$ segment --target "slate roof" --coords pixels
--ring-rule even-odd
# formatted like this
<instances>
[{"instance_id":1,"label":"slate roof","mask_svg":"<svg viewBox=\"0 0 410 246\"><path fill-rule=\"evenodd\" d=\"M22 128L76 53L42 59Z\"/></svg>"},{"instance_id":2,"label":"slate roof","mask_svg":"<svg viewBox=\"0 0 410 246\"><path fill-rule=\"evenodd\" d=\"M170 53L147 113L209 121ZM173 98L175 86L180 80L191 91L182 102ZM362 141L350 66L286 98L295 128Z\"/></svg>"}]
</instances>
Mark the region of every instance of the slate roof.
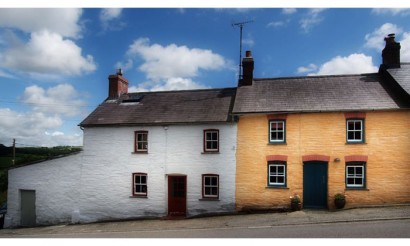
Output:
<instances>
[{"instance_id":1,"label":"slate roof","mask_svg":"<svg viewBox=\"0 0 410 246\"><path fill-rule=\"evenodd\" d=\"M387 71L395 80L400 86L402 88L406 91L409 96L410 94L410 63L401 63L401 68L391 68L387 69Z\"/></svg>"},{"instance_id":2,"label":"slate roof","mask_svg":"<svg viewBox=\"0 0 410 246\"><path fill-rule=\"evenodd\" d=\"M233 106L235 96L236 88L225 88L221 89L190 90L180 91L152 92L127 93L123 95L118 99L111 100L107 99L94 110L84 121L78 125L82 126L126 125L157 125L187 123L207 123L226 122L231 121L231 117L230 113Z\"/></svg>"},{"instance_id":3,"label":"slate roof","mask_svg":"<svg viewBox=\"0 0 410 246\"><path fill-rule=\"evenodd\" d=\"M371 74L349 75L315 76L266 79L254 79L252 86L246 86L238 87L234 106L232 114L255 113L282 112L301 112L346 111L385 110L398 109L402 107L397 103L394 95L390 95L384 88L379 74L375 73Z\"/></svg>"}]
</instances>

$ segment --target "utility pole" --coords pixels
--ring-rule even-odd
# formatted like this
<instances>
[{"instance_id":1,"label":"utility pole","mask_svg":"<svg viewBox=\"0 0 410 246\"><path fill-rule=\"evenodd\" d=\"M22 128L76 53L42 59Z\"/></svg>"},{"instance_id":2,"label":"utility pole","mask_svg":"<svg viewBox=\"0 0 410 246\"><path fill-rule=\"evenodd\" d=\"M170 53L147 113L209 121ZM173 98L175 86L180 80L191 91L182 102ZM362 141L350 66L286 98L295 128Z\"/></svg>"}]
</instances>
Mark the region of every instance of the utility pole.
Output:
<instances>
[{"instance_id":1,"label":"utility pole","mask_svg":"<svg viewBox=\"0 0 410 246\"><path fill-rule=\"evenodd\" d=\"M16 141L17 140L13 139L13 154L12 165L16 164L15 163L15 156L16 152L15 149Z\"/></svg>"},{"instance_id":2,"label":"utility pole","mask_svg":"<svg viewBox=\"0 0 410 246\"><path fill-rule=\"evenodd\" d=\"M239 61L239 72L238 79L239 81L242 77L242 35L243 27L245 24L253 22L253 20L248 21L236 23L233 23L232 25L233 27L238 26L239 26L240 30L240 44Z\"/></svg>"}]
</instances>

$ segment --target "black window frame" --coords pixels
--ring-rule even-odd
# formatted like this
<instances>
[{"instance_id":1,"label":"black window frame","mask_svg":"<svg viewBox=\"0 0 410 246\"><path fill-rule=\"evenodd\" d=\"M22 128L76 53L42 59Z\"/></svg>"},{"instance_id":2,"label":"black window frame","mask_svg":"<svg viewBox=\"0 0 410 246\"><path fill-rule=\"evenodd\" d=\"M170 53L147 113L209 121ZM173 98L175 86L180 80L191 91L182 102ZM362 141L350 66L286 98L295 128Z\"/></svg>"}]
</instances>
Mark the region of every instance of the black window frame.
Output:
<instances>
[{"instance_id":1,"label":"black window frame","mask_svg":"<svg viewBox=\"0 0 410 246\"><path fill-rule=\"evenodd\" d=\"M219 153L220 147L220 136L219 129L205 129L203 132L203 152L206 153ZM216 141L216 148L207 148L208 142L212 142L215 143ZM212 139L212 135L211 135L211 139L208 139L208 134L212 134L215 133L216 133L217 139Z\"/></svg>"},{"instance_id":2,"label":"black window frame","mask_svg":"<svg viewBox=\"0 0 410 246\"><path fill-rule=\"evenodd\" d=\"M148 177L147 173L132 173L132 196L139 197L147 197L148 195ZM145 182L144 184L141 180L138 184L136 181L136 176L145 177ZM140 188L142 189L137 189L137 185L142 187ZM137 190L142 190L142 192L137 192ZM145 185L145 190L144 188Z\"/></svg>"},{"instance_id":3,"label":"black window frame","mask_svg":"<svg viewBox=\"0 0 410 246\"><path fill-rule=\"evenodd\" d=\"M346 189L359 189L357 190L363 189L367 189L366 183L367 177L366 162L356 161L352 162L346 162L345 169L345 185ZM362 170L362 176L361 178L356 174L356 170L355 169L354 174L349 176L349 173L348 168L359 168L359 166ZM361 179L362 180L362 185L350 184L349 185L348 179L353 179L355 182L357 179Z\"/></svg>"},{"instance_id":4,"label":"black window frame","mask_svg":"<svg viewBox=\"0 0 410 246\"><path fill-rule=\"evenodd\" d=\"M219 192L220 184L219 175L217 174L202 174L202 198L205 199L219 199ZM209 187L211 188L211 192L212 192L212 188L216 186L211 184L210 185L206 185L206 178L211 178L211 179L215 178L217 179L216 190L217 194L216 195L212 194L206 194L206 188Z\"/></svg>"},{"instance_id":5,"label":"black window frame","mask_svg":"<svg viewBox=\"0 0 410 246\"><path fill-rule=\"evenodd\" d=\"M361 118L348 118L350 119L346 119L346 143L349 144L358 144L365 143L365 119ZM355 129L349 129L349 122L356 122L359 121L361 122L361 130L359 131L354 128ZM361 140L351 139L349 139L349 132L353 132L353 134L356 132L360 132L361 138Z\"/></svg>"},{"instance_id":6,"label":"black window frame","mask_svg":"<svg viewBox=\"0 0 410 246\"><path fill-rule=\"evenodd\" d=\"M286 120L280 119L272 119L267 122L269 122L268 127L268 140L269 144L286 144ZM283 138L282 140L278 140L272 139L272 123L276 123L274 122L279 123L279 122L283 123Z\"/></svg>"},{"instance_id":7,"label":"black window frame","mask_svg":"<svg viewBox=\"0 0 410 246\"><path fill-rule=\"evenodd\" d=\"M279 188L287 187L287 162L285 161L268 161L267 164L267 186L270 187L281 187ZM271 176L281 177L277 174L275 175L271 175L271 166L284 166L283 183L273 182L270 181Z\"/></svg>"},{"instance_id":8,"label":"black window frame","mask_svg":"<svg viewBox=\"0 0 410 246\"><path fill-rule=\"evenodd\" d=\"M135 136L134 137L134 152L137 153L148 153L149 133L148 131L140 130L134 132ZM139 135L146 135L146 140L142 139L142 140L139 139ZM139 145L146 143L145 148L139 148Z\"/></svg>"}]
</instances>

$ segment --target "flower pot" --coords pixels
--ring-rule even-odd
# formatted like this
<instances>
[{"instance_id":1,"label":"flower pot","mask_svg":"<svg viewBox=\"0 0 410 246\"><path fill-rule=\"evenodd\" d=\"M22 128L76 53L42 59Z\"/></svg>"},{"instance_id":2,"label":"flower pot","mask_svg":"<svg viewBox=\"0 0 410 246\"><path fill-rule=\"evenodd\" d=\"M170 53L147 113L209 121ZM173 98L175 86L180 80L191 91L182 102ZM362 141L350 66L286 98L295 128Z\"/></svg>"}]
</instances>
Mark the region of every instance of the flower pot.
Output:
<instances>
[{"instance_id":1,"label":"flower pot","mask_svg":"<svg viewBox=\"0 0 410 246\"><path fill-rule=\"evenodd\" d=\"M336 200L335 198L334 202L335 206L337 209L341 209L344 208L346 201L345 199L338 199Z\"/></svg>"},{"instance_id":2,"label":"flower pot","mask_svg":"<svg viewBox=\"0 0 410 246\"><path fill-rule=\"evenodd\" d=\"M300 203L293 203L292 201L291 206L291 210L293 211L297 211L301 210L302 206L303 205L299 202Z\"/></svg>"}]
</instances>

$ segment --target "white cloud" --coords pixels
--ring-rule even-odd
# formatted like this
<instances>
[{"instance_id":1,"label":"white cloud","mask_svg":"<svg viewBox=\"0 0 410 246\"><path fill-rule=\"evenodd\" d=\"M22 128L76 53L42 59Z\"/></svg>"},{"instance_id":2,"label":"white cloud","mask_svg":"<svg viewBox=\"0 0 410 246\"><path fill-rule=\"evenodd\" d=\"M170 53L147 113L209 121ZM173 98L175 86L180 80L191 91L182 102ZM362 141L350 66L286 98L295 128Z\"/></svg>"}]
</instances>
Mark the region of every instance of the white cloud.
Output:
<instances>
[{"instance_id":1,"label":"white cloud","mask_svg":"<svg viewBox=\"0 0 410 246\"><path fill-rule=\"evenodd\" d=\"M41 146L48 146L67 145L78 146L82 145L82 134L78 128L73 132L68 134L59 129L65 126L63 122L67 120L62 117L69 117L79 115L85 113L80 110L85 104L84 100L79 99L80 95L71 85L65 84L61 84L46 90L36 85L26 88L21 98L22 102L30 106L30 111L24 112L19 112L6 108L0 108L0 143L9 143L14 137L21 144Z\"/></svg>"},{"instance_id":2,"label":"white cloud","mask_svg":"<svg viewBox=\"0 0 410 246\"><path fill-rule=\"evenodd\" d=\"M402 40L399 41L401 46L400 56L401 62L410 62L410 33L408 32L404 32L402 36L403 37Z\"/></svg>"},{"instance_id":3,"label":"white cloud","mask_svg":"<svg viewBox=\"0 0 410 246\"><path fill-rule=\"evenodd\" d=\"M43 135L46 129L52 129L61 126L63 122L61 118L57 115L51 116L47 116L46 114L39 112L30 112L22 113L10 110L9 108L0 108L0 114L2 119L0 122L0 142L4 143L9 142L10 139L16 138L26 143L39 144L38 138Z\"/></svg>"},{"instance_id":4,"label":"white cloud","mask_svg":"<svg viewBox=\"0 0 410 246\"><path fill-rule=\"evenodd\" d=\"M205 89L209 88L209 87L194 81L190 79L184 78L170 78L163 81L153 82L153 81L142 83L137 86L131 86L128 91L131 92L157 91L183 90L200 89Z\"/></svg>"},{"instance_id":5,"label":"white cloud","mask_svg":"<svg viewBox=\"0 0 410 246\"><path fill-rule=\"evenodd\" d=\"M315 8L317 9L309 9L307 15L306 13L305 17L300 20L300 26L303 30L306 33L310 32L310 31L313 27L313 26L317 25L321 22L323 21L323 17L320 14L327 9L319 8L321 9Z\"/></svg>"},{"instance_id":6,"label":"white cloud","mask_svg":"<svg viewBox=\"0 0 410 246\"><path fill-rule=\"evenodd\" d=\"M247 13L251 11L256 10L256 8L213 8L215 11L220 12L224 12L230 14L240 14Z\"/></svg>"},{"instance_id":7,"label":"white cloud","mask_svg":"<svg viewBox=\"0 0 410 246\"><path fill-rule=\"evenodd\" d=\"M255 44L255 42L251 34L249 33L248 32L246 39L245 37L242 41L244 45L247 45L251 47Z\"/></svg>"},{"instance_id":8,"label":"white cloud","mask_svg":"<svg viewBox=\"0 0 410 246\"><path fill-rule=\"evenodd\" d=\"M215 53L210 50L195 48L188 48L187 46L172 44L165 46L158 44L151 44L149 38L139 38L132 43L126 53L127 60L123 62L116 62L116 68L120 67L126 70L132 68L136 60L141 63L137 68L145 74L147 81L129 87L129 92L145 91L180 90L199 89L210 88L193 78L201 76L201 72L208 71L217 71L225 69L234 69L232 62L227 60L220 55ZM243 41L248 45L253 45L254 41L250 35Z\"/></svg>"},{"instance_id":9,"label":"white cloud","mask_svg":"<svg viewBox=\"0 0 410 246\"><path fill-rule=\"evenodd\" d=\"M318 67L314 64L309 64L308 66L304 67L303 66L298 68L297 71L298 74L310 73L311 72L317 71Z\"/></svg>"},{"instance_id":10,"label":"white cloud","mask_svg":"<svg viewBox=\"0 0 410 246\"><path fill-rule=\"evenodd\" d=\"M64 134L64 133L59 131L55 131L51 133L50 133L46 131L45 134L51 136L63 136Z\"/></svg>"},{"instance_id":11,"label":"white cloud","mask_svg":"<svg viewBox=\"0 0 410 246\"><path fill-rule=\"evenodd\" d=\"M117 69L121 68L124 72L130 70L133 66L133 60L131 59L126 59L128 60L124 63L125 62L117 62L115 65L115 69Z\"/></svg>"},{"instance_id":12,"label":"white cloud","mask_svg":"<svg viewBox=\"0 0 410 246\"><path fill-rule=\"evenodd\" d=\"M121 8L105 8L107 9L102 9L100 13L100 20L104 22L113 20L114 19L119 18L121 16L122 10Z\"/></svg>"},{"instance_id":13,"label":"white cloud","mask_svg":"<svg viewBox=\"0 0 410 246\"><path fill-rule=\"evenodd\" d=\"M83 138L81 130L77 130L73 133L68 134L57 130L52 130L59 128L62 124L62 119L57 116L48 116L42 113L34 112L30 112L22 113L11 110L7 108L0 108L0 114L2 119L0 122L0 143L10 146L14 138L18 146L22 146L26 145L33 146L45 146L49 147L54 146L83 146Z\"/></svg>"},{"instance_id":14,"label":"white cloud","mask_svg":"<svg viewBox=\"0 0 410 246\"><path fill-rule=\"evenodd\" d=\"M183 14L187 11L183 8L178 8L176 9L178 13Z\"/></svg>"},{"instance_id":15,"label":"white cloud","mask_svg":"<svg viewBox=\"0 0 410 246\"><path fill-rule=\"evenodd\" d=\"M91 72L95 70L96 66L91 55L83 57L81 48L72 41L64 38L59 34L45 30L37 32L33 32L28 42L24 44L17 44L4 51L0 61L0 64L4 67L11 69L28 73L36 74L36 73L72 75L79 75L85 72Z\"/></svg>"},{"instance_id":16,"label":"white cloud","mask_svg":"<svg viewBox=\"0 0 410 246\"><path fill-rule=\"evenodd\" d=\"M62 122L61 118L55 115L50 117L45 115L44 113L39 112L35 112L21 113L13 111L8 108L0 108L0 115L2 115L1 126L5 129L0 132L4 132L11 131L14 129L16 129L27 133L37 128L52 128L60 126ZM32 130L30 126L35 126Z\"/></svg>"},{"instance_id":17,"label":"white cloud","mask_svg":"<svg viewBox=\"0 0 410 246\"><path fill-rule=\"evenodd\" d=\"M378 71L378 67L374 66L372 60L372 56L367 56L363 54L355 54L357 53L344 57L338 56L333 58L329 61L320 66L320 67L316 73L312 73L308 74L309 76L316 75L326 75L347 74L353 74L372 73Z\"/></svg>"},{"instance_id":18,"label":"white cloud","mask_svg":"<svg viewBox=\"0 0 410 246\"><path fill-rule=\"evenodd\" d=\"M0 77L9 78L14 78L14 76L1 70L0 71Z\"/></svg>"},{"instance_id":19,"label":"white cloud","mask_svg":"<svg viewBox=\"0 0 410 246\"><path fill-rule=\"evenodd\" d=\"M122 13L122 9L120 8L105 8L107 9L102 9L99 16L102 26L104 30L121 30L124 26L125 28L125 23L123 22L118 21L120 18Z\"/></svg>"},{"instance_id":20,"label":"white cloud","mask_svg":"<svg viewBox=\"0 0 410 246\"><path fill-rule=\"evenodd\" d=\"M365 41L366 39L365 47L375 49L381 52L382 49L384 48L385 44L384 38L389 34L394 33L397 35L401 33L402 33L402 29L395 25L390 23L386 23L376 29L371 33L365 35Z\"/></svg>"},{"instance_id":21,"label":"white cloud","mask_svg":"<svg viewBox=\"0 0 410 246\"><path fill-rule=\"evenodd\" d=\"M386 14L390 14L394 16L398 15L405 16L410 14L410 9L404 8L381 8L377 9L372 9L372 13L377 14L381 14L379 15Z\"/></svg>"},{"instance_id":22,"label":"white cloud","mask_svg":"<svg viewBox=\"0 0 410 246\"><path fill-rule=\"evenodd\" d=\"M132 56L138 55L143 59L143 63L139 68L139 70L145 73L148 79L153 80L157 80L175 78L189 78L198 76L200 70L220 70L228 67L228 63L221 55L213 53L211 50L193 48L191 49L185 46L178 46L175 44L171 44L167 46L163 46L159 44L150 44L149 38L139 38L130 46L127 55Z\"/></svg>"},{"instance_id":23,"label":"white cloud","mask_svg":"<svg viewBox=\"0 0 410 246\"><path fill-rule=\"evenodd\" d=\"M79 38L81 33L82 29L78 22L82 14L82 9L73 9L63 8L53 9L49 8L45 9L20 8L16 9L0 8L0 27L20 29L25 32L37 32L46 29L52 32L54 32L66 37Z\"/></svg>"},{"instance_id":24,"label":"white cloud","mask_svg":"<svg viewBox=\"0 0 410 246\"><path fill-rule=\"evenodd\" d=\"M282 9L282 14L288 15L293 14L297 12L297 9L295 8L286 8Z\"/></svg>"},{"instance_id":25,"label":"white cloud","mask_svg":"<svg viewBox=\"0 0 410 246\"><path fill-rule=\"evenodd\" d=\"M70 117L83 114L82 108L86 105L86 102L80 98L80 94L76 91L72 85L68 84L60 84L46 90L41 87L35 85L25 88L24 94L21 99L23 102L28 104L32 107L34 111L38 112L47 113L51 113Z\"/></svg>"},{"instance_id":26,"label":"white cloud","mask_svg":"<svg viewBox=\"0 0 410 246\"><path fill-rule=\"evenodd\" d=\"M285 22L281 21L277 21L275 22L271 22L267 24L267 27L271 27L276 28L281 27L285 25Z\"/></svg>"},{"instance_id":27,"label":"white cloud","mask_svg":"<svg viewBox=\"0 0 410 246\"><path fill-rule=\"evenodd\" d=\"M83 144L83 137L82 133L79 132L71 134L67 134L62 132L57 131L47 135L45 132L41 137L42 145L49 146L49 147L54 146L82 146Z\"/></svg>"}]
</instances>

